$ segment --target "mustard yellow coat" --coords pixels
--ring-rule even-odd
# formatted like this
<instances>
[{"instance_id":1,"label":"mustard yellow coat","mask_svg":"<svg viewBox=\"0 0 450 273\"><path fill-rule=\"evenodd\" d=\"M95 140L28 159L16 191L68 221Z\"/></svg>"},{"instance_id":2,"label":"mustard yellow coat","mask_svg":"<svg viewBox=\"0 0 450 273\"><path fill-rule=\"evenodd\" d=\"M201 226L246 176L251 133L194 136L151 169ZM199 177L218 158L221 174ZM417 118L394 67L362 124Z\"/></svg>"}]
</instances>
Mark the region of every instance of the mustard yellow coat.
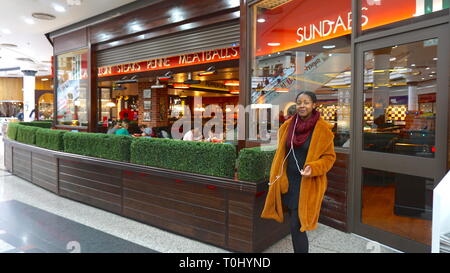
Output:
<instances>
[{"instance_id":1,"label":"mustard yellow coat","mask_svg":"<svg viewBox=\"0 0 450 273\"><path fill-rule=\"evenodd\" d=\"M327 186L327 179L326 174L332 167L335 161L336 157L334 150L334 135L330 129L331 125L321 118L317 121L313 133L304 167L308 165L311 167L311 177L302 177L300 191L298 212L302 232L313 230L317 227L321 205ZM273 160L271 168L270 179L271 183L276 180L274 184L270 185L261 217L268 219L273 219L281 223L284 221L281 195L288 191L288 179L286 173L287 159L284 163L283 168L281 171L283 161L286 155L286 141L289 125L292 121L292 117L280 127L278 134L278 147Z\"/></svg>"}]
</instances>

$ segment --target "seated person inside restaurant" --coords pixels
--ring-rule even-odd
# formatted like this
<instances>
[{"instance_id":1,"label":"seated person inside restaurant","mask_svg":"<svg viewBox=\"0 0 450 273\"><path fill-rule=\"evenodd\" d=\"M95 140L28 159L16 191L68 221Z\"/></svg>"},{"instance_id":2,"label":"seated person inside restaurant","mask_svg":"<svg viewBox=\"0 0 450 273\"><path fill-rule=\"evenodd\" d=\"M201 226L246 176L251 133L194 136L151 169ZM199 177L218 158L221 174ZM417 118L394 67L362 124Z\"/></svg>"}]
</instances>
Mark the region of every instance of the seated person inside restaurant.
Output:
<instances>
[{"instance_id":1,"label":"seated person inside restaurant","mask_svg":"<svg viewBox=\"0 0 450 273\"><path fill-rule=\"evenodd\" d=\"M117 130L115 133L115 135L125 135L129 136L130 135L128 130L129 126L129 124L125 122L122 123L122 128Z\"/></svg>"},{"instance_id":2,"label":"seated person inside restaurant","mask_svg":"<svg viewBox=\"0 0 450 273\"><path fill-rule=\"evenodd\" d=\"M223 139L223 133L218 133L215 126L209 130L206 140L206 141L211 142L215 142L222 141Z\"/></svg>"},{"instance_id":3,"label":"seated person inside restaurant","mask_svg":"<svg viewBox=\"0 0 450 273\"><path fill-rule=\"evenodd\" d=\"M183 140L188 141L200 141L204 138L203 137L200 130L198 128L194 128L190 130L184 135Z\"/></svg>"},{"instance_id":4,"label":"seated person inside restaurant","mask_svg":"<svg viewBox=\"0 0 450 273\"><path fill-rule=\"evenodd\" d=\"M108 129L107 134L115 134L117 130L118 130L122 127L120 127L120 123L114 121L114 123L113 121Z\"/></svg>"},{"instance_id":5,"label":"seated person inside restaurant","mask_svg":"<svg viewBox=\"0 0 450 273\"><path fill-rule=\"evenodd\" d=\"M153 133L152 129L143 124L142 123L139 127L142 133L141 135L144 137L152 137Z\"/></svg>"}]
</instances>

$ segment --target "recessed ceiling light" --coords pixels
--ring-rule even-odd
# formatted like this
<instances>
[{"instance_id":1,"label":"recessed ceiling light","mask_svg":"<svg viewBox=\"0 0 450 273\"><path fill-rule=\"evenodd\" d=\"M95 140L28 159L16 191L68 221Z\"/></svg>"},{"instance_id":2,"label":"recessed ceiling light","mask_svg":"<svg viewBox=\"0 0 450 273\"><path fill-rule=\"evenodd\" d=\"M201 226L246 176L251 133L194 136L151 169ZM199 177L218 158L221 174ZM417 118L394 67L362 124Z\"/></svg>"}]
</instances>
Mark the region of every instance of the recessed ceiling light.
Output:
<instances>
[{"instance_id":1,"label":"recessed ceiling light","mask_svg":"<svg viewBox=\"0 0 450 273\"><path fill-rule=\"evenodd\" d=\"M54 3L56 4L53 4L53 7L55 11L59 12L63 13L61 12L66 12L66 9L62 6L58 4Z\"/></svg>"},{"instance_id":2,"label":"recessed ceiling light","mask_svg":"<svg viewBox=\"0 0 450 273\"><path fill-rule=\"evenodd\" d=\"M266 45L270 46L278 46L281 44L278 42L271 42Z\"/></svg>"},{"instance_id":3,"label":"recessed ceiling light","mask_svg":"<svg viewBox=\"0 0 450 273\"><path fill-rule=\"evenodd\" d=\"M42 78L41 81L48 81L50 79L46 78Z\"/></svg>"},{"instance_id":4,"label":"recessed ceiling light","mask_svg":"<svg viewBox=\"0 0 450 273\"><path fill-rule=\"evenodd\" d=\"M412 67L415 67L417 65L415 64L411 64Z\"/></svg>"},{"instance_id":5,"label":"recessed ceiling light","mask_svg":"<svg viewBox=\"0 0 450 273\"><path fill-rule=\"evenodd\" d=\"M258 24L259 23L263 23L267 21L263 18L261 18L257 19Z\"/></svg>"},{"instance_id":6,"label":"recessed ceiling light","mask_svg":"<svg viewBox=\"0 0 450 273\"><path fill-rule=\"evenodd\" d=\"M392 61L396 61L396 57L393 57L388 60Z\"/></svg>"},{"instance_id":7,"label":"recessed ceiling light","mask_svg":"<svg viewBox=\"0 0 450 273\"><path fill-rule=\"evenodd\" d=\"M439 59L436 57L432 59L435 61L437 61Z\"/></svg>"},{"instance_id":8,"label":"recessed ceiling light","mask_svg":"<svg viewBox=\"0 0 450 273\"><path fill-rule=\"evenodd\" d=\"M82 0L66 0L67 4L70 6L77 6L81 5Z\"/></svg>"},{"instance_id":9,"label":"recessed ceiling light","mask_svg":"<svg viewBox=\"0 0 450 273\"><path fill-rule=\"evenodd\" d=\"M28 24L35 24L34 20L30 18L25 18L24 21Z\"/></svg>"},{"instance_id":10,"label":"recessed ceiling light","mask_svg":"<svg viewBox=\"0 0 450 273\"><path fill-rule=\"evenodd\" d=\"M430 70L430 67L427 67L426 70Z\"/></svg>"},{"instance_id":11,"label":"recessed ceiling light","mask_svg":"<svg viewBox=\"0 0 450 273\"><path fill-rule=\"evenodd\" d=\"M13 44L5 43L1 43L3 44L0 44L1 47L15 47L13 48L18 47L17 45Z\"/></svg>"},{"instance_id":12,"label":"recessed ceiling light","mask_svg":"<svg viewBox=\"0 0 450 273\"><path fill-rule=\"evenodd\" d=\"M2 29L2 32L5 34L11 34L11 31L8 29Z\"/></svg>"},{"instance_id":13,"label":"recessed ceiling light","mask_svg":"<svg viewBox=\"0 0 450 273\"><path fill-rule=\"evenodd\" d=\"M326 45L322 46L324 49L332 49L336 47L335 45Z\"/></svg>"},{"instance_id":14,"label":"recessed ceiling light","mask_svg":"<svg viewBox=\"0 0 450 273\"><path fill-rule=\"evenodd\" d=\"M53 20L57 18L54 15L46 13L33 13L32 16L33 18L41 20Z\"/></svg>"},{"instance_id":15,"label":"recessed ceiling light","mask_svg":"<svg viewBox=\"0 0 450 273\"><path fill-rule=\"evenodd\" d=\"M32 59L28 58L16 58L16 60L29 62L33 62L34 64L34 61Z\"/></svg>"},{"instance_id":16,"label":"recessed ceiling light","mask_svg":"<svg viewBox=\"0 0 450 273\"><path fill-rule=\"evenodd\" d=\"M136 24L135 24L131 26L131 29L134 31L142 31L143 29L140 25Z\"/></svg>"}]
</instances>

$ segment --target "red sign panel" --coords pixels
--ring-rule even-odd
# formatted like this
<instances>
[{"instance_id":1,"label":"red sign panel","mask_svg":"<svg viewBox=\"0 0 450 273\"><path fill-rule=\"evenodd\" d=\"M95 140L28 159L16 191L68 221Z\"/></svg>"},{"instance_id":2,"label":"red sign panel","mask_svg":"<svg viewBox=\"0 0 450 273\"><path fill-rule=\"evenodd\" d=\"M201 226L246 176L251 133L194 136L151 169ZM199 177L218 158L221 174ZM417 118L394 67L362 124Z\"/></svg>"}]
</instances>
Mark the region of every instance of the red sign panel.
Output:
<instances>
[{"instance_id":1,"label":"red sign panel","mask_svg":"<svg viewBox=\"0 0 450 273\"><path fill-rule=\"evenodd\" d=\"M232 47L230 48L226 48L206 51L164 58L159 58L138 62L126 64L102 67L98 68L98 77L103 77L126 74L135 73L180 67L194 65L238 59L240 58L239 47Z\"/></svg>"},{"instance_id":2,"label":"red sign panel","mask_svg":"<svg viewBox=\"0 0 450 273\"><path fill-rule=\"evenodd\" d=\"M260 9L257 15L256 31L256 55L260 56L282 51L307 45L343 36L351 33L352 29L352 23L351 0L336 0L328 1L306 0L294 0L273 9ZM407 19L413 17L416 12L416 0L363 0L362 13L362 29L365 30Z\"/></svg>"}]
</instances>

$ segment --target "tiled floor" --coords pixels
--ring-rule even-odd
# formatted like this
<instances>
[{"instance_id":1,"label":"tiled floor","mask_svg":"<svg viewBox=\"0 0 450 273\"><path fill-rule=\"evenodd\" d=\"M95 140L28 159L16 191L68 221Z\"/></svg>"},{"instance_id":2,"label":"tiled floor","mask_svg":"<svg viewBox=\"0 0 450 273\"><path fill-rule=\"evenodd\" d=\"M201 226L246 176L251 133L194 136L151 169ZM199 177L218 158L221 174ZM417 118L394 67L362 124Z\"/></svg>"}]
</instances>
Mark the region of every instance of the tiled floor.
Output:
<instances>
[{"instance_id":1,"label":"tiled floor","mask_svg":"<svg viewBox=\"0 0 450 273\"><path fill-rule=\"evenodd\" d=\"M210 245L192 240L188 238L161 230L157 228L147 225L67 199L58 196L11 174L4 169L3 142L0 135L0 203L9 200L15 200L88 227L155 251L166 253L225 253L229 251ZM320 224L317 229L308 233L311 253L365 253L376 252L391 253L397 251L383 246L378 247L377 243L373 242L352 234L348 234ZM290 235L265 250L266 253L292 253L293 251ZM0 253L10 251L15 247L1 239L2 231L0 227ZM92 240L100 240L100 238L92 238Z\"/></svg>"}]
</instances>

